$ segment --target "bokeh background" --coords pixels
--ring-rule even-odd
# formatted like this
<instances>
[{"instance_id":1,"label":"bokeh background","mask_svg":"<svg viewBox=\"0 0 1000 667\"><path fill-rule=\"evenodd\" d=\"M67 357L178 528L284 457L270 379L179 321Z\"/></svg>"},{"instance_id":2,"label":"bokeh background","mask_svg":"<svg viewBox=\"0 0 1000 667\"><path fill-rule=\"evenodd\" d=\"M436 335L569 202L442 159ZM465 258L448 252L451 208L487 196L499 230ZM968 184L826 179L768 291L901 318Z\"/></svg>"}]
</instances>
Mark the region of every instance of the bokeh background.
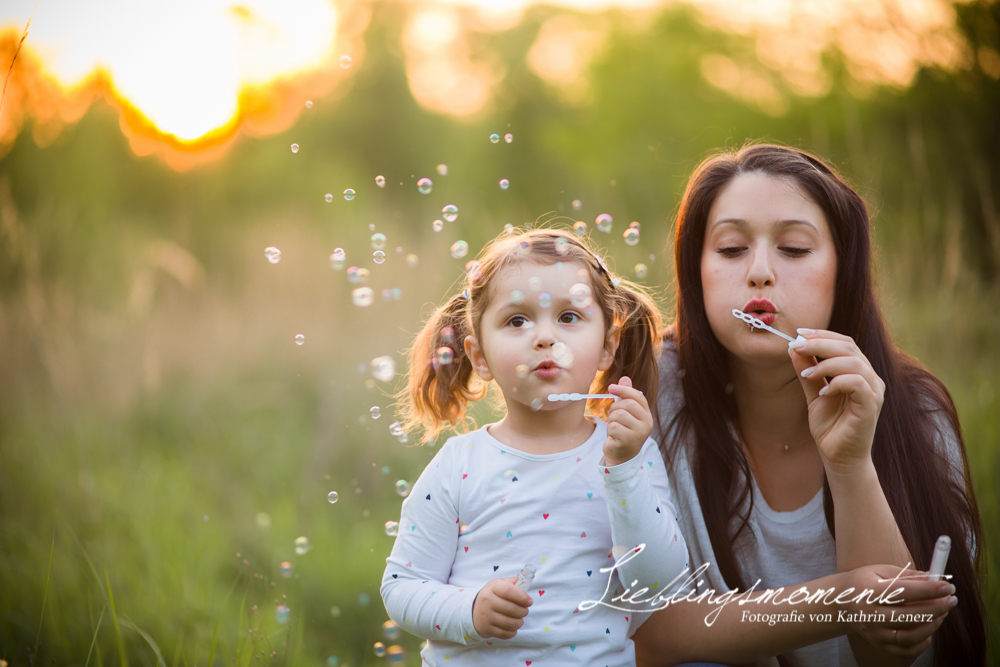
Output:
<instances>
[{"instance_id":1,"label":"bokeh background","mask_svg":"<svg viewBox=\"0 0 1000 667\"><path fill-rule=\"evenodd\" d=\"M1000 4L987 0L682 1L634 0L371 2L325 0L143 3L40 1L22 42L35 3L13 0L0 9L0 75L8 74L0 119L0 654L10 665L328 665L419 664L417 638L384 636L379 581L392 541L383 524L400 516L396 480L413 481L436 449L392 436L393 402L410 337L433 305L452 293L467 261L506 225L584 222L618 273L635 278L637 263L669 315L674 274L666 247L684 181L698 160L714 149L766 138L814 151L838 166L871 204L882 304L897 342L945 381L957 403L986 535L988 616L1000 616L996 556L1000 538ZM328 257L339 246L350 265L369 269L374 303L354 306L346 269L333 268ZM372 378L372 358L393 356L398 374L388 382ZM372 231L386 235L385 263L373 263ZM640 244L626 245L621 234L632 220L641 223ZM432 230L446 204L458 206L458 219ZM593 220L605 211L615 218L610 234L596 231ZM448 250L457 239L469 242L471 255L455 259ZM379 658L372 647L379 641L405 652ZM434 180L428 195L415 186L422 176ZM264 257L270 246L281 249L280 263Z\"/></svg>"}]
</instances>

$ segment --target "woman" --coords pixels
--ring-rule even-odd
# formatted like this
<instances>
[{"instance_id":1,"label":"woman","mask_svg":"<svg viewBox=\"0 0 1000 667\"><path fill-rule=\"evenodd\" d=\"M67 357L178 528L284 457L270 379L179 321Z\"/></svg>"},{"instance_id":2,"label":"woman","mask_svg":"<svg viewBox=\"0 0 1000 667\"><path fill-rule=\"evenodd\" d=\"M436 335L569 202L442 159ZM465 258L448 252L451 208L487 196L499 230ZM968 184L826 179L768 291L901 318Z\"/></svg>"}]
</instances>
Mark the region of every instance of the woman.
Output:
<instances>
[{"instance_id":1,"label":"woman","mask_svg":"<svg viewBox=\"0 0 1000 667\"><path fill-rule=\"evenodd\" d=\"M693 565L709 564L698 590L746 590L759 579L755 591L803 583L807 589L854 586L874 588L878 574L890 579L909 563L926 570L938 535L953 537L948 569L958 599L944 582L907 582L904 608L932 614L933 622L838 621L840 607L755 605L726 607L711 628L702 622L707 605L685 602L655 612L634 636L640 665L675 664L692 658L739 664L777 655L779 664L828 665L936 664L977 665L985 662L984 615L978 581L981 530L955 407L946 389L931 373L892 344L876 300L871 277L869 219L864 201L822 161L800 151L774 145L752 145L705 160L692 175L679 210L676 234L677 318L663 350L661 370L660 439ZM834 611L832 622L750 623L747 612ZM762 329L755 329L733 316L732 309L744 310L799 340L791 344Z\"/></svg>"}]
</instances>

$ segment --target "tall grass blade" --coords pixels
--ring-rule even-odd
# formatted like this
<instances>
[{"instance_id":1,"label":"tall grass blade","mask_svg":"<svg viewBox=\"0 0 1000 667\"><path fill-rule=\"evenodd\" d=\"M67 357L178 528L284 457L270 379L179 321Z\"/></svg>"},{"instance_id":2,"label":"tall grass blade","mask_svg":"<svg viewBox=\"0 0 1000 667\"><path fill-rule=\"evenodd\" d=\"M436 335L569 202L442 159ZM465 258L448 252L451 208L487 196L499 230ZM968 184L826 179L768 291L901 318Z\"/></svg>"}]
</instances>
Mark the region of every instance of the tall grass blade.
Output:
<instances>
[{"instance_id":1,"label":"tall grass blade","mask_svg":"<svg viewBox=\"0 0 1000 667\"><path fill-rule=\"evenodd\" d=\"M122 622L123 625L137 632L147 643L153 651L157 659L157 667L167 667L158 646L151 636L140 628L128 617L123 617Z\"/></svg>"},{"instance_id":2,"label":"tall grass blade","mask_svg":"<svg viewBox=\"0 0 1000 667\"><path fill-rule=\"evenodd\" d=\"M102 611L97 623L94 633L92 641L84 667L89 667L89 662L92 655L100 627L103 619L103 615L107 607L106 605L102 607Z\"/></svg>"},{"instance_id":3,"label":"tall grass blade","mask_svg":"<svg viewBox=\"0 0 1000 667\"><path fill-rule=\"evenodd\" d=\"M121 663L121 667L127 667L127 662L121 633L118 619L107 569L105 567L105 579L107 586L107 593L115 629L117 643L120 655Z\"/></svg>"},{"instance_id":4,"label":"tall grass blade","mask_svg":"<svg viewBox=\"0 0 1000 667\"><path fill-rule=\"evenodd\" d=\"M52 544L50 550L50 556L46 581L45 590L43 596L43 601L35 647L32 653L31 662L33 665L37 654L43 623L45 607L47 599L47 594L49 586L51 573L51 567L54 551L54 543L55 535L53 532Z\"/></svg>"},{"instance_id":5,"label":"tall grass blade","mask_svg":"<svg viewBox=\"0 0 1000 667\"><path fill-rule=\"evenodd\" d=\"M213 636L208 663L208 667L212 667L214 663L214 656L217 640L225 606L241 576L237 575L222 604L222 608L220 610L220 614Z\"/></svg>"}]
</instances>

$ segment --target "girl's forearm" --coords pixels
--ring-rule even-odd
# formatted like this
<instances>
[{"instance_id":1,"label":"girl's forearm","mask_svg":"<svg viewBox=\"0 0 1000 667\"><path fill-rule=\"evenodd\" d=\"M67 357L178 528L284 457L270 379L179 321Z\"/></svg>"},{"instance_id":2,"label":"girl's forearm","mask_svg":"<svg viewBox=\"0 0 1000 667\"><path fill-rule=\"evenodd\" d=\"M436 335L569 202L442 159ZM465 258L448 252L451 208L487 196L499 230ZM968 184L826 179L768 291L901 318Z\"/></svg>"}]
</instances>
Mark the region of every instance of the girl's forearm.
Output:
<instances>
[{"instance_id":1,"label":"girl's forearm","mask_svg":"<svg viewBox=\"0 0 1000 667\"><path fill-rule=\"evenodd\" d=\"M835 601L838 593L847 586L847 575L839 573L788 588L775 595L767 595L775 591L755 591L748 596L743 596L723 606L688 600L672 604L652 614L634 635L637 663L641 667L664 667L701 660L735 664L751 662L840 636L849 630L848 623L839 619L842 604L828 604L823 601ZM792 592L803 588L810 593L810 600L801 600L792 605L787 601ZM819 595L821 589L832 593ZM793 623L790 614L796 614Z\"/></svg>"},{"instance_id":2,"label":"girl's forearm","mask_svg":"<svg viewBox=\"0 0 1000 667\"><path fill-rule=\"evenodd\" d=\"M882 564L892 564L903 568L909 563L913 566L912 559L885 496L874 467L870 462L861 469L847 473L827 474L835 509L836 546L838 570L844 572L867 565Z\"/></svg>"}]
</instances>

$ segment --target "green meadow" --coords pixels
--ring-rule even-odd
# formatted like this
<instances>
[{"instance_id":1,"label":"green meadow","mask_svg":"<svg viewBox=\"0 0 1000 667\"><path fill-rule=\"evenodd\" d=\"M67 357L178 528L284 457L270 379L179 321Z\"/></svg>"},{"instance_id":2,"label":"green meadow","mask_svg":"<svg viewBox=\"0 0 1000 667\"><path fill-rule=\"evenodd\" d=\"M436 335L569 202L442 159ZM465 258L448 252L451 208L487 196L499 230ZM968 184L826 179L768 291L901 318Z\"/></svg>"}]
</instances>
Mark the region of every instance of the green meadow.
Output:
<instances>
[{"instance_id":1,"label":"green meadow","mask_svg":"<svg viewBox=\"0 0 1000 667\"><path fill-rule=\"evenodd\" d=\"M377 4L350 84L322 98L283 134L242 139L222 158L182 172L131 152L113 108L100 101L44 149L34 142L29 124L0 162L0 657L10 665L319 666L394 664L373 651L375 642L402 647L398 664L419 664L419 638L385 638L379 582L392 542L383 525L400 517L396 480L414 481L436 448L398 441L389 431L407 344L434 303L453 293L467 261L506 225L585 222L615 270L631 278L640 262L669 319L672 306L671 229L679 198L692 167L710 150L771 139L816 152L838 166L871 205L881 301L897 343L944 380L958 407L986 540L981 546L988 617L1000 618L1000 233L1000 83L976 64L954 70L921 69L907 88L857 84L835 51L823 57L833 83L820 96L798 96L756 60L753 37L709 28L684 6L660 10L638 23L617 10L580 17L605 31L603 46L588 66L586 97L572 101L533 74L524 59L542 24L560 10L536 6L513 28L476 37L506 70L491 110L469 122L428 112L413 100L399 44L403 21L399 7ZM710 84L701 73L705 56L719 53L772 79L782 103L765 107ZM995 2L958 5L959 30L975 48L1000 46L1000 10ZM369 307L353 306L346 271L330 268L329 254L343 247L348 265L369 268L376 301ZM371 360L385 354L397 361L397 379L382 383L371 376ZM371 226L388 237L385 264L372 263ZM446 203L458 206L459 218L436 233L430 226ZM631 220L641 222L641 243L627 246L621 234ZM616 220L610 235L596 231L592 220L605 211ZM455 259L448 249L459 238L470 243L470 256ZM263 253L268 246L281 248L281 262L270 264ZM416 191L421 176L434 179L430 195ZM490 133L513 133L513 142L490 143ZM492 419L489 406L478 406L479 424ZM299 536L308 538L309 550L294 549Z\"/></svg>"}]
</instances>

